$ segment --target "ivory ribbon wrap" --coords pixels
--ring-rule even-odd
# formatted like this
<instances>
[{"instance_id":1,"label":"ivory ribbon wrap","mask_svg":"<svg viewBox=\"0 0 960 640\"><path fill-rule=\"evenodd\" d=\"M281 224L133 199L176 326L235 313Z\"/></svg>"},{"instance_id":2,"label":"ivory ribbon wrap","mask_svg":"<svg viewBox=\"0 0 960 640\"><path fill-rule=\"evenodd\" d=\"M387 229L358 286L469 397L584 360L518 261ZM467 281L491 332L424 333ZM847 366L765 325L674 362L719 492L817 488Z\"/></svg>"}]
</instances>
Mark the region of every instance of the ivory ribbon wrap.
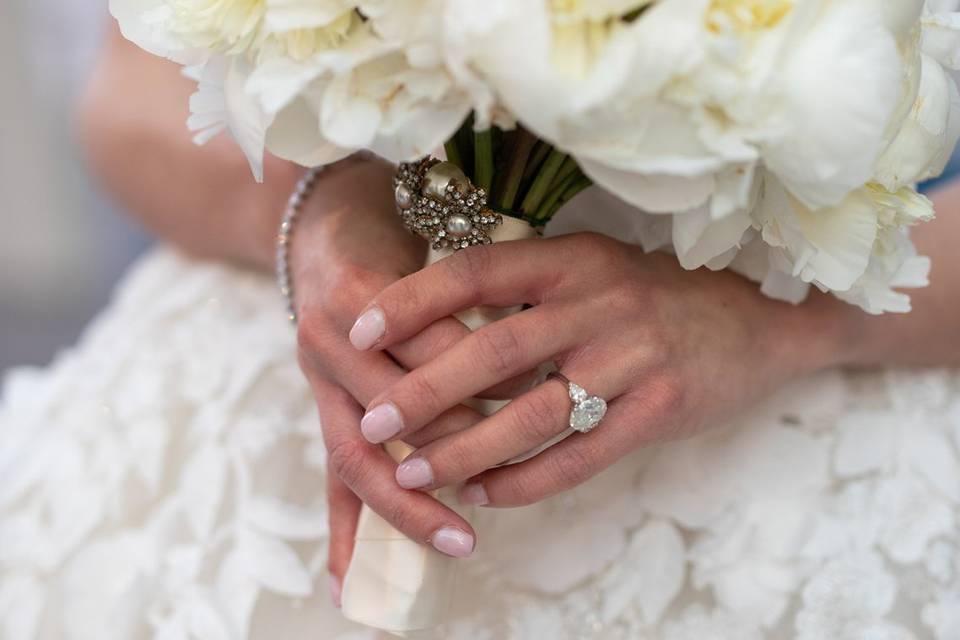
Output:
<instances>
[{"instance_id":1,"label":"ivory ribbon wrap","mask_svg":"<svg viewBox=\"0 0 960 640\"><path fill-rule=\"evenodd\" d=\"M414 638L436 637L432 632L445 624L452 602L458 565L465 561L447 557L427 546L410 540L371 510L364 506L360 515L353 558L343 584L342 611L348 619L401 637ZM477 307L458 314L458 319L474 331L520 310L486 307ZM528 223L505 216L502 224L490 235L495 242L536 238L537 233ZM456 502L456 488L447 488L432 494L444 503L464 515ZM386 449L399 462L413 451L408 445L394 443ZM502 403L474 400L471 406L488 415L499 409ZM450 250L430 252L426 262L428 266L450 255Z\"/></svg>"}]
</instances>

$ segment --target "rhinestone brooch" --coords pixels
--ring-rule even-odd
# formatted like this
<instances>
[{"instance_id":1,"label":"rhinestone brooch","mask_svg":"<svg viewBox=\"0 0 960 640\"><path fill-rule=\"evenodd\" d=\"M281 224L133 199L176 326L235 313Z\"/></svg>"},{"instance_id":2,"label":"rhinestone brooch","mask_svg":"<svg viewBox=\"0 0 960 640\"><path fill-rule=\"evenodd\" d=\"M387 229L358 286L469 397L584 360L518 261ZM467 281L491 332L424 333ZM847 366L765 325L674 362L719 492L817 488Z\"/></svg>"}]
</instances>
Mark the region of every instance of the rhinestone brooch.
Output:
<instances>
[{"instance_id":1,"label":"rhinestone brooch","mask_svg":"<svg viewBox=\"0 0 960 640\"><path fill-rule=\"evenodd\" d=\"M488 209L486 191L475 187L458 166L448 162L442 162L434 158L427 158L416 163L401 163L395 178L395 195L398 212L406 227L413 233L429 240L435 250L448 249L459 250L473 246L493 243L490 234L503 220L501 215Z\"/></svg>"}]
</instances>

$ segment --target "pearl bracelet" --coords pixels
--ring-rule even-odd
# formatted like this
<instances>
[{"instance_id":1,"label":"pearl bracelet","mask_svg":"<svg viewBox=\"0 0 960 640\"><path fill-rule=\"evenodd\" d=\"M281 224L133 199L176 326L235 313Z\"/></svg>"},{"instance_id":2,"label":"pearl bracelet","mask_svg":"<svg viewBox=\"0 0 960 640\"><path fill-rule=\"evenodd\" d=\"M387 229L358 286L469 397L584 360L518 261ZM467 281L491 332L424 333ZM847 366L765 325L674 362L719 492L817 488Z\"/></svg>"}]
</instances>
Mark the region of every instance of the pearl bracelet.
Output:
<instances>
[{"instance_id":1,"label":"pearl bracelet","mask_svg":"<svg viewBox=\"0 0 960 640\"><path fill-rule=\"evenodd\" d=\"M312 168L299 181L287 204L279 229L277 237L276 262L276 276L279 289L286 302L289 321L295 325L298 320L294 302L294 291L290 262L290 249L297 221L303 206L315 187L319 176L324 168Z\"/></svg>"}]
</instances>

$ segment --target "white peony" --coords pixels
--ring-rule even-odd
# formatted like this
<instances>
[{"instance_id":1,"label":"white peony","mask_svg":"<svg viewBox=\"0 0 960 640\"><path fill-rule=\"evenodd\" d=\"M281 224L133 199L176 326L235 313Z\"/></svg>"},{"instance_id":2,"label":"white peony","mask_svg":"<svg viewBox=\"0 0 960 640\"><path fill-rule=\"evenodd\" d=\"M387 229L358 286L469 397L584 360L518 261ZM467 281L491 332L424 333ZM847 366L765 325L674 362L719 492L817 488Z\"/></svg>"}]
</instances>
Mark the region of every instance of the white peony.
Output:
<instances>
[{"instance_id":1,"label":"white peony","mask_svg":"<svg viewBox=\"0 0 960 640\"><path fill-rule=\"evenodd\" d=\"M369 149L396 161L423 156L444 143L468 115L471 104L439 63L439 57L413 51L413 34L437 31L435 22L408 30L418 14L416 1L342 0L111 0L111 9L125 35L147 50L196 67L201 86L192 102L191 128L200 132L200 142L227 128L247 155L257 179L261 179L263 150L305 165L328 164L358 149Z\"/></svg>"},{"instance_id":2,"label":"white peony","mask_svg":"<svg viewBox=\"0 0 960 640\"><path fill-rule=\"evenodd\" d=\"M215 53L233 54L253 59L262 55L281 54L305 60L318 51L339 47L357 27L361 20L356 11L358 2L350 0L323 0L316 2L305 0L110 0L110 10L117 19L124 35L148 51L183 62L195 62Z\"/></svg>"},{"instance_id":3,"label":"white peony","mask_svg":"<svg viewBox=\"0 0 960 640\"><path fill-rule=\"evenodd\" d=\"M650 221L645 247L667 242L685 268L731 268L759 282L766 294L798 303L813 285L874 313L909 311L909 298L893 289L926 286L929 261L917 255L904 230L933 216L931 204L913 190L917 183L942 173L960 134L960 94L948 69L960 66L960 17L955 0L400 0L110 0L124 34L148 50L193 67L201 85L193 99L190 125L200 142L227 129L247 155L259 179L265 150L305 165L326 164L362 148L399 162L429 154L446 142L473 111L478 129L518 124L572 156L592 181L660 221Z\"/></svg>"}]
</instances>

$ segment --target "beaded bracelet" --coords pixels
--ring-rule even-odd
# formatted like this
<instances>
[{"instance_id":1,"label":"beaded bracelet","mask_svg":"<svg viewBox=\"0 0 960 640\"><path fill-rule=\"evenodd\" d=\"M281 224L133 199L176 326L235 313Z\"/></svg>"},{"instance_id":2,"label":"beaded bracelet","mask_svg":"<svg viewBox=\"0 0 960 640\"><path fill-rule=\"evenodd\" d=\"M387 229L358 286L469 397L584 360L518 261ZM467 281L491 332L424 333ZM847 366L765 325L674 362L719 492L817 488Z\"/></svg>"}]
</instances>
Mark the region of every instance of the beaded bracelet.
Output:
<instances>
[{"instance_id":1,"label":"beaded bracelet","mask_svg":"<svg viewBox=\"0 0 960 640\"><path fill-rule=\"evenodd\" d=\"M287 204L279 229L277 237L276 262L276 276L279 289L286 302L289 321L295 325L298 320L294 302L294 291L290 262L290 249L297 221L303 206L315 187L322 168L312 168L299 181Z\"/></svg>"}]
</instances>

